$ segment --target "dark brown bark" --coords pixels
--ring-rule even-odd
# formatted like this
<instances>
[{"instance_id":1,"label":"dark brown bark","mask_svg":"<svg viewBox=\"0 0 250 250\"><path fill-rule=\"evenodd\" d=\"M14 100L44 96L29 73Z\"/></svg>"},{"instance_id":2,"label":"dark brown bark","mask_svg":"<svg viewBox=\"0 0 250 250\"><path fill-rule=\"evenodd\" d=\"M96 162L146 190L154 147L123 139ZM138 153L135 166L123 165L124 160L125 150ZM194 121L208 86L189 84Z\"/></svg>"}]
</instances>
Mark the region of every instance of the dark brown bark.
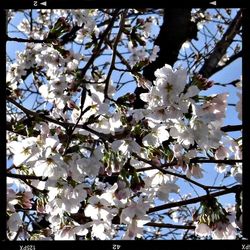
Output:
<instances>
[{"instance_id":1,"label":"dark brown bark","mask_svg":"<svg viewBox=\"0 0 250 250\"><path fill-rule=\"evenodd\" d=\"M217 43L212 53L211 54L205 61L199 72L203 77L208 78L219 70L221 70L221 68L217 69L219 61L220 61L223 56L224 56L236 35L239 33L242 25L242 12L243 11L239 10L235 17L229 25L221 40Z\"/></svg>"},{"instance_id":2,"label":"dark brown bark","mask_svg":"<svg viewBox=\"0 0 250 250\"><path fill-rule=\"evenodd\" d=\"M153 62L145 67L143 72L143 76L152 82L155 78L154 74L155 70L162 67L166 64L173 66L176 61L178 57L179 51L183 43L188 40L196 39L197 32L197 28L195 23L191 22L191 9L185 8L187 9L165 9L164 12L163 22L158 36L154 44L159 46L160 50L158 54L158 58ZM133 107L137 109L143 107L145 103L140 99L140 94L148 91L141 87L137 87L135 91L136 97L136 101Z\"/></svg>"}]
</instances>

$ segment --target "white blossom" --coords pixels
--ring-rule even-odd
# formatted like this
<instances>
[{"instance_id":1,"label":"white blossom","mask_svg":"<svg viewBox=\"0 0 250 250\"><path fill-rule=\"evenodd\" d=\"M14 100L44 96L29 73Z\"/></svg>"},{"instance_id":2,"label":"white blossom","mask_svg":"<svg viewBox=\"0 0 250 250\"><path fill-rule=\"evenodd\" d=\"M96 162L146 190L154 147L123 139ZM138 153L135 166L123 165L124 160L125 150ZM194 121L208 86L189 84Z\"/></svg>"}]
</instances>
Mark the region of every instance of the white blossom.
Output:
<instances>
[{"instance_id":1,"label":"white blossom","mask_svg":"<svg viewBox=\"0 0 250 250\"><path fill-rule=\"evenodd\" d=\"M119 150L120 151L125 155L127 155L131 153L132 152L136 153L140 153L141 148L138 143L133 140L129 139L124 139L126 140L117 140L112 143L112 149L115 151Z\"/></svg>"},{"instance_id":2,"label":"white blossom","mask_svg":"<svg viewBox=\"0 0 250 250\"><path fill-rule=\"evenodd\" d=\"M215 155L215 159L219 160L223 160L229 157L229 151L226 147L222 146L221 146L216 150Z\"/></svg>"},{"instance_id":3,"label":"white blossom","mask_svg":"<svg viewBox=\"0 0 250 250\"><path fill-rule=\"evenodd\" d=\"M84 211L85 215L89 217L94 220L99 220L101 219L105 221L110 220L111 220L118 211L114 207L112 210L111 205L111 203L106 199L101 196L96 195L98 196L93 196L89 198L88 203Z\"/></svg>"},{"instance_id":4,"label":"white blossom","mask_svg":"<svg viewBox=\"0 0 250 250\"><path fill-rule=\"evenodd\" d=\"M12 214L11 213L10 217L7 222L7 226L9 230L9 231L13 232L17 232L19 228L23 223L23 222L19 213L16 212Z\"/></svg>"},{"instance_id":5,"label":"white blossom","mask_svg":"<svg viewBox=\"0 0 250 250\"><path fill-rule=\"evenodd\" d=\"M165 65L165 66L160 69L157 69L155 72L156 79L155 82L156 88L161 94L165 104L172 104L176 102L176 97L178 101L178 98L180 94L184 89L185 85L186 85L187 73L185 70L181 69L177 70L173 70L171 66L166 64Z\"/></svg>"},{"instance_id":6,"label":"white blossom","mask_svg":"<svg viewBox=\"0 0 250 250\"><path fill-rule=\"evenodd\" d=\"M216 229L212 231L212 238L215 239L235 239L236 237L236 228L235 228L230 224L232 223L226 223L218 222L216 225Z\"/></svg>"},{"instance_id":7,"label":"white blossom","mask_svg":"<svg viewBox=\"0 0 250 250\"><path fill-rule=\"evenodd\" d=\"M143 138L143 144L146 146L150 146L159 147L161 143L169 138L169 134L165 127L166 126L157 126L153 128L152 131Z\"/></svg>"},{"instance_id":8,"label":"white blossom","mask_svg":"<svg viewBox=\"0 0 250 250\"><path fill-rule=\"evenodd\" d=\"M172 193L178 193L180 188L179 187L177 184L169 182L170 183L166 183L161 185L160 186L157 192L157 195L160 200L167 201L169 200L169 194Z\"/></svg>"},{"instance_id":9,"label":"white blossom","mask_svg":"<svg viewBox=\"0 0 250 250\"><path fill-rule=\"evenodd\" d=\"M37 159L37 156L38 150L36 146L36 138L34 137L30 137L20 141L13 141L8 144L8 147L13 154L13 162L15 166L19 166L23 163L27 161L32 161Z\"/></svg>"},{"instance_id":10,"label":"white blossom","mask_svg":"<svg viewBox=\"0 0 250 250\"><path fill-rule=\"evenodd\" d=\"M210 236L212 232L212 231L208 225L203 223L197 223L195 229L195 234L201 237L203 237Z\"/></svg>"}]
</instances>

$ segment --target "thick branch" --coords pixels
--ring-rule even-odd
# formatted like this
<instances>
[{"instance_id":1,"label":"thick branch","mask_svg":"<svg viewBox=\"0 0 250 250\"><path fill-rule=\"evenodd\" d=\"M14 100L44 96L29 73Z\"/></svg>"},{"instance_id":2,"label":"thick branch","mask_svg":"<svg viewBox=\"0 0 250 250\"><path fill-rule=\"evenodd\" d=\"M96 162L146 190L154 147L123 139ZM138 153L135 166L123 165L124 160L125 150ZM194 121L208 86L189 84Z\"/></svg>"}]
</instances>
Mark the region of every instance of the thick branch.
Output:
<instances>
[{"instance_id":1,"label":"thick branch","mask_svg":"<svg viewBox=\"0 0 250 250\"><path fill-rule=\"evenodd\" d=\"M154 44L159 46L160 50L158 54L158 58L153 62L144 68L143 75L147 79L151 81L155 79L154 73L156 69L163 67L165 64L174 65L178 57L179 51L182 45L186 40L190 39L195 38L197 31L196 24L190 21L191 17L191 9L185 8L187 9L165 9L164 12L163 23L160 30L159 34ZM138 109L143 107L145 103L140 99L140 94L148 91L141 87L137 87L135 91L136 97L136 101L134 104L134 108Z\"/></svg>"},{"instance_id":2,"label":"thick branch","mask_svg":"<svg viewBox=\"0 0 250 250\"><path fill-rule=\"evenodd\" d=\"M162 67L166 64L173 65L176 61L181 47L184 42L190 38L190 29L192 24L190 20L191 18L191 9L185 8L187 9L164 9L164 19L158 36L155 42L155 45L159 45L160 51L158 54L158 58L153 62L144 68L143 74L145 78L152 81L155 78L154 75L155 70Z\"/></svg>"},{"instance_id":3,"label":"thick branch","mask_svg":"<svg viewBox=\"0 0 250 250\"><path fill-rule=\"evenodd\" d=\"M203 77L208 78L214 73L217 72L216 69L217 66L222 57L224 56L228 48L233 41L234 37L239 33L242 23L242 12L240 9L224 34L222 38L216 45L213 51L210 56L206 59L204 64L201 68L199 72L199 74L203 75Z\"/></svg>"},{"instance_id":4,"label":"thick branch","mask_svg":"<svg viewBox=\"0 0 250 250\"><path fill-rule=\"evenodd\" d=\"M239 131L243 129L243 126L241 125L226 125L228 126L221 127L221 130L224 132L230 132Z\"/></svg>"},{"instance_id":5,"label":"thick branch","mask_svg":"<svg viewBox=\"0 0 250 250\"><path fill-rule=\"evenodd\" d=\"M226 61L224 65L218 66L213 69L211 73L211 75L212 75L218 72L233 62L239 58L242 57L242 53L243 55L242 51L239 52L233 55L229 58L230 59Z\"/></svg>"}]
</instances>

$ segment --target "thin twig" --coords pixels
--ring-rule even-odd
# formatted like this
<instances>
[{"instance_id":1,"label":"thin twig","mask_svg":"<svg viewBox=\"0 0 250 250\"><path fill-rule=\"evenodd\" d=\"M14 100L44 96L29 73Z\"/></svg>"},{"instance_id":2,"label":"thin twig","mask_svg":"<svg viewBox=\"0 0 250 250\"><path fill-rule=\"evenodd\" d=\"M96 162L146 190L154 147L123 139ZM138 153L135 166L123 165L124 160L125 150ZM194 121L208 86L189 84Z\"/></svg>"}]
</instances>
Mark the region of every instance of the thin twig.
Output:
<instances>
[{"instance_id":1,"label":"thin twig","mask_svg":"<svg viewBox=\"0 0 250 250\"><path fill-rule=\"evenodd\" d=\"M91 52L93 53L91 57L85 66L80 70L81 72L81 76L84 77L91 64L93 63L95 59L99 54L99 52L104 41L106 37L110 31L113 27L113 25L115 21L120 10L121 9L116 9L113 14L113 16L110 21L106 29L105 30L102 34L100 39L97 45L93 51Z\"/></svg>"},{"instance_id":2,"label":"thin twig","mask_svg":"<svg viewBox=\"0 0 250 250\"><path fill-rule=\"evenodd\" d=\"M47 194L49 191L45 189L43 190L37 188L31 184L25 179L22 179L23 182L27 185L33 190L44 194Z\"/></svg>"},{"instance_id":3,"label":"thin twig","mask_svg":"<svg viewBox=\"0 0 250 250\"><path fill-rule=\"evenodd\" d=\"M50 41L45 39L34 39L32 38L28 39L13 37L6 36L6 40L9 41L21 42L30 43L51 43L51 39Z\"/></svg>"},{"instance_id":4,"label":"thin twig","mask_svg":"<svg viewBox=\"0 0 250 250\"><path fill-rule=\"evenodd\" d=\"M23 180L28 180L26 179L35 180L46 181L47 179L47 177L45 178L41 176L24 175L19 174L7 173L6 173L6 176L12 178L17 178Z\"/></svg>"},{"instance_id":5,"label":"thin twig","mask_svg":"<svg viewBox=\"0 0 250 250\"><path fill-rule=\"evenodd\" d=\"M126 10L122 12L120 23L120 27L118 32L113 46L113 51L110 66L105 82L104 97L104 101L108 96L108 91L109 83L112 73L114 69L116 57L117 51L117 47L121 37L123 31L125 20L128 10Z\"/></svg>"},{"instance_id":6,"label":"thin twig","mask_svg":"<svg viewBox=\"0 0 250 250\"><path fill-rule=\"evenodd\" d=\"M61 126L65 128L66 129L70 127L74 127L76 125L73 123L61 122L52 118L49 116L37 113L26 108L20 104L10 97L6 97L6 99L17 107L21 110L27 115L39 118L53 123ZM79 124L75 127L77 128L81 128L87 131L96 135L103 140L112 140L112 135L110 134L106 134L96 131L85 124Z\"/></svg>"},{"instance_id":7,"label":"thin twig","mask_svg":"<svg viewBox=\"0 0 250 250\"><path fill-rule=\"evenodd\" d=\"M235 17L230 24L227 29L222 38L216 45L213 51L209 57L205 61L199 72L199 74L203 75L204 77L209 78L214 72L218 72L216 70L218 63L224 55L232 42L235 36L239 33L242 23L242 10L239 10Z\"/></svg>"},{"instance_id":8,"label":"thin twig","mask_svg":"<svg viewBox=\"0 0 250 250\"><path fill-rule=\"evenodd\" d=\"M195 228L195 226L189 225L177 225L166 223L160 223L150 222L143 225L145 226L149 226L163 228L168 228L183 229L187 229L191 230L189 229L194 230Z\"/></svg>"},{"instance_id":9,"label":"thin twig","mask_svg":"<svg viewBox=\"0 0 250 250\"><path fill-rule=\"evenodd\" d=\"M154 167L160 171L164 174L167 174L172 175L185 180L189 182L189 183L193 183L194 185L198 186L203 189L207 191L210 189L227 189L227 187L223 186L211 186L202 184L193 180L189 178L185 175L170 171L164 169L163 166L164 168L166 164L162 164L161 166L158 166L151 161L149 161L141 157L134 153L132 153L132 156L136 157L137 159L149 164ZM169 167L169 164L166 165Z\"/></svg>"}]
</instances>

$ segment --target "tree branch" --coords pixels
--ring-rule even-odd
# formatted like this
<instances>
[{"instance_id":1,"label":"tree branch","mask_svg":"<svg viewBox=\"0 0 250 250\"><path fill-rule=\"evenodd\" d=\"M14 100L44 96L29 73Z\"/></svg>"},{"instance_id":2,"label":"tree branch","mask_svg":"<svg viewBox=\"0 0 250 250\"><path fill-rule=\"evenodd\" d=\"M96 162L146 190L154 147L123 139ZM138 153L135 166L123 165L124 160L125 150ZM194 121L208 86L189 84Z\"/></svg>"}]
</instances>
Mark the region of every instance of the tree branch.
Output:
<instances>
[{"instance_id":1,"label":"tree branch","mask_svg":"<svg viewBox=\"0 0 250 250\"><path fill-rule=\"evenodd\" d=\"M86 65L81 69L80 70L82 78L84 78L86 73L90 66L94 61L95 59L99 54L99 52L104 41L106 37L110 31L113 27L113 25L115 21L120 10L121 9L116 9L113 14L113 16L110 21L107 27L104 32L103 32L97 45L92 52L93 53Z\"/></svg>"},{"instance_id":2,"label":"tree branch","mask_svg":"<svg viewBox=\"0 0 250 250\"><path fill-rule=\"evenodd\" d=\"M74 127L76 125L73 123L61 122L50 117L46 115L40 114L36 112L30 110L26 108L20 104L10 97L7 96L6 99L17 107L21 110L27 115L40 118L40 119L48 121L61 126L65 128L66 129L70 127ZM87 131L96 135L100 138L104 140L112 140L112 136L111 134L107 134L101 133L89 127L85 124L79 124L75 127L77 128L81 128Z\"/></svg>"},{"instance_id":3,"label":"tree branch","mask_svg":"<svg viewBox=\"0 0 250 250\"><path fill-rule=\"evenodd\" d=\"M141 157L134 153L132 153L132 156L136 157L137 159L149 164L160 171L164 174L172 175L185 180L189 182L194 184L194 185L198 186L208 192L209 189L229 189L225 186L211 186L202 184L193 180L189 178L185 175L170 171L164 169L164 167L166 167L173 166L177 164L177 161L174 161L168 164L161 164L161 166L158 166L151 161L145 159ZM199 162L202 162L206 160L204 160L199 160ZM190 163L192 161L191 159Z\"/></svg>"},{"instance_id":4,"label":"tree branch","mask_svg":"<svg viewBox=\"0 0 250 250\"><path fill-rule=\"evenodd\" d=\"M205 60L204 64L201 68L199 72L203 77L208 78L214 73L212 72L218 72L216 71L215 71L217 66L219 62L226 52L228 48L233 41L234 37L239 33L242 23L242 10L239 10L235 17L224 34L222 38L216 45L213 51L209 57Z\"/></svg>"},{"instance_id":5,"label":"tree branch","mask_svg":"<svg viewBox=\"0 0 250 250\"><path fill-rule=\"evenodd\" d=\"M228 132L239 131L243 129L243 126L241 125L226 125L228 126L221 127L221 130L224 132Z\"/></svg>"},{"instance_id":6,"label":"tree branch","mask_svg":"<svg viewBox=\"0 0 250 250\"><path fill-rule=\"evenodd\" d=\"M89 127L85 124L76 124L58 121L46 115L41 114L30 110L26 108L17 102L12 98L8 96L5 98L25 113L26 115L40 118L53 123L61 126L67 129L68 128L70 127L81 128L87 131L96 135L103 140L106 140L111 142L115 139L115 135L101 133ZM210 159L202 160L196 158L189 161L192 163L219 163L234 164L238 162L242 162L242 160L236 160L232 159L228 160L214 160ZM242 125L237 125L231 126L230 125L220 128L225 132L234 131L238 130L242 128ZM163 167L175 166L177 162L171 162L171 163L163 165ZM12 132L14 132L11 126L11 123L7 123L7 129ZM145 162L152 165L150 160L149 162ZM20 132L22 135L26 135L24 133ZM144 159L143 159L144 162L148 160ZM139 157L138 155L135 157Z\"/></svg>"},{"instance_id":7,"label":"tree branch","mask_svg":"<svg viewBox=\"0 0 250 250\"><path fill-rule=\"evenodd\" d=\"M230 165L232 165L236 163L242 163L242 160L231 159L221 160L210 159L195 157L197 158L194 158L190 159L190 163L222 163ZM158 167L150 160L148 160L141 157L135 153L132 153L132 156L136 157L137 159L146 163L154 167ZM169 163L161 164L161 168L166 168L171 166L175 166L179 163L175 160L173 160L173 161Z\"/></svg>"},{"instance_id":8,"label":"tree branch","mask_svg":"<svg viewBox=\"0 0 250 250\"><path fill-rule=\"evenodd\" d=\"M229 159L223 160L207 159L194 158L190 160L190 163L211 163L224 164L233 165L237 163L242 163L243 161L244 160Z\"/></svg>"},{"instance_id":9,"label":"tree branch","mask_svg":"<svg viewBox=\"0 0 250 250\"><path fill-rule=\"evenodd\" d=\"M177 225L166 223L160 223L150 222L143 225L146 226L158 227L163 228L168 228L183 229L194 230L195 228L195 226L187 225Z\"/></svg>"},{"instance_id":10,"label":"tree branch","mask_svg":"<svg viewBox=\"0 0 250 250\"><path fill-rule=\"evenodd\" d=\"M65 33L62 37L58 38L59 40L59 45L62 46L69 42L74 40L75 39L76 33L78 30L82 28L82 26L73 26L71 30L67 33ZM24 42L25 43L46 43L50 44L53 42L52 40L48 38L42 39L37 39L31 38L27 39L14 37L10 37L7 35L5 36L6 41Z\"/></svg>"},{"instance_id":11,"label":"tree branch","mask_svg":"<svg viewBox=\"0 0 250 250\"><path fill-rule=\"evenodd\" d=\"M212 75L216 73L224 68L239 58L242 57L243 54L242 51L239 52L233 55L229 58L230 59L226 61L224 65L218 66L214 68L211 72L211 76Z\"/></svg>"},{"instance_id":12,"label":"tree branch","mask_svg":"<svg viewBox=\"0 0 250 250\"><path fill-rule=\"evenodd\" d=\"M147 214L163 210L175 207L178 207L191 204L197 203L207 199L208 197L213 196L211 197L216 197L232 193L236 193L242 191L242 186L240 185L236 185L232 187L225 190L215 192L208 195L206 195L194 198L191 199L174 202L173 202L159 206L157 206L148 210Z\"/></svg>"},{"instance_id":13,"label":"tree branch","mask_svg":"<svg viewBox=\"0 0 250 250\"><path fill-rule=\"evenodd\" d=\"M144 68L143 74L145 78L151 81L155 78L154 74L155 70L162 67L166 64L173 66L177 59L180 50L183 43L190 38L190 29L191 24L195 24L190 21L191 19L191 9L188 8L184 9L164 9L163 23L160 30L158 37L155 41L155 45L158 45L160 49L158 56L155 61L150 64Z\"/></svg>"},{"instance_id":14,"label":"tree branch","mask_svg":"<svg viewBox=\"0 0 250 250\"><path fill-rule=\"evenodd\" d=\"M143 71L143 76L147 79L151 81L155 79L154 73L157 69L162 67L166 64L173 66L176 61L178 57L179 52L183 43L189 39L190 40L196 36L196 34L190 34L195 32L195 27L197 32L197 26L191 21L191 9L187 8L185 9L164 9L163 23L160 29L159 35L155 41L155 45L158 45L160 49L158 56L155 61L146 66ZM138 109L143 108L145 103L140 98L141 93L147 92L147 90L141 87L137 87L135 91L136 96L136 100L134 103L134 108Z\"/></svg>"},{"instance_id":15,"label":"tree branch","mask_svg":"<svg viewBox=\"0 0 250 250\"><path fill-rule=\"evenodd\" d=\"M217 82L213 84L215 85L222 86L222 87L226 87L231 85L235 87L238 85L236 84L240 82L240 79L235 79L237 80L234 80L228 83L221 83Z\"/></svg>"},{"instance_id":16,"label":"tree branch","mask_svg":"<svg viewBox=\"0 0 250 250\"><path fill-rule=\"evenodd\" d=\"M50 41L45 39L32 39L34 38L27 39L14 37L10 37L6 35L6 41L13 41L17 42L32 43L51 43L51 39Z\"/></svg>"},{"instance_id":17,"label":"tree branch","mask_svg":"<svg viewBox=\"0 0 250 250\"><path fill-rule=\"evenodd\" d=\"M115 63L117 51L117 47L121 37L123 31L126 15L128 11L129 10L124 10L121 16L120 25L120 27L118 32L112 49L113 49L113 51L111 61L110 67L105 81L106 83L105 82L104 97L104 101L107 97L108 99L108 91L109 83Z\"/></svg>"},{"instance_id":18,"label":"tree branch","mask_svg":"<svg viewBox=\"0 0 250 250\"><path fill-rule=\"evenodd\" d=\"M37 188L31 184L25 179L24 178L21 180L33 190L37 192L44 193L42 194L47 194L49 191L45 189L43 190Z\"/></svg>"},{"instance_id":19,"label":"tree branch","mask_svg":"<svg viewBox=\"0 0 250 250\"><path fill-rule=\"evenodd\" d=\"M47 177L45 178L41 176L36 176L26 175L16 174L10 173L6 173L6 176L11 178L15 178L23 180L28 180L26 179L35 180L45 181L49 178Z\"/></svg>"}]
</instances>

